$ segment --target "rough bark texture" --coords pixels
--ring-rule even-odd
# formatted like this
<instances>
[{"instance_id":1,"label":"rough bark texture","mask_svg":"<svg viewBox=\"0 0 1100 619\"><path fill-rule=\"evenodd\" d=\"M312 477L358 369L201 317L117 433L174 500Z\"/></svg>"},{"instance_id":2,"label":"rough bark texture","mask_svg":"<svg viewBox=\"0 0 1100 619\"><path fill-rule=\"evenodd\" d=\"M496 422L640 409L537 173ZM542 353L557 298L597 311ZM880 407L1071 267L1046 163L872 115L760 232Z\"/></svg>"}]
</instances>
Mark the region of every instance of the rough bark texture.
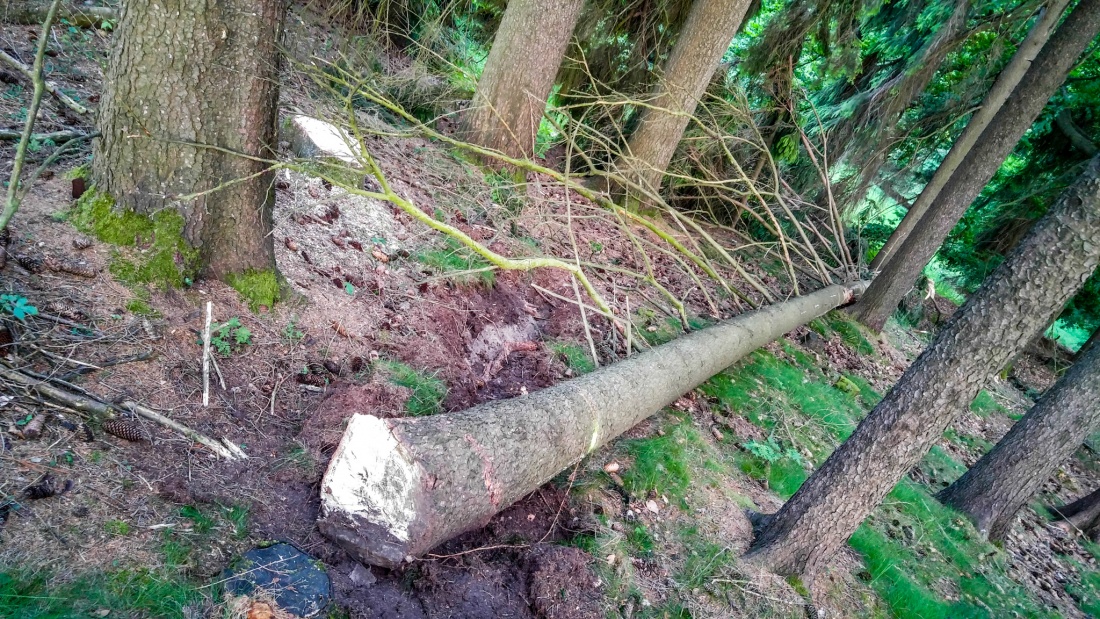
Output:
<instances>
[{"instance_id":1,"label":"rough bark texture","mask_svg":"<svg viewBox=\"0 0 1100 619\"><path fill-rule=\"evenodd\" d=\"M1080 2L1040 52L1017 86L948 181L909 235L873 282L867 293L851 311L856 318L873 329L880 330L973 200L990 180L1053 95L1078 57L1100 29L1100 1Z\"/></svg>"},{"instance_id":2,"label":"rough bark texture","mask_svg":"<svg viewBox=\"0 0 1100 619\"><path fill-rule=\"evenodd\" d=\"M1069 458L1100 422L1100 348L1095 348L1083 356L996 445L961 477L937 496L941 501L969 515L981 533L991 539L1002 541L1010 530L1019 509L1032 499L1059 465Z\"/></svg>"},{"instance_id":3,"label":"rough bark texture","mask_svg":"<svg viewBox=\"0 0 1100 619\"><path fill-rule=\"evenodd\" d=\"M1100 262L1100 159L1093 161L1084 175L1072 185L1008 258L954 316L876 408L782 508L762 526L749 558L780 573L813 575L844 543L877 504L930 448L956 416L965 411L992 374L1001 369L1030 338L1052 321Z\"/></svg>"},{"instance_id":4,"label":"rough bark texture","mask_svg":"<svg viewBox=\"0 0 1100 619\"><path fill-rule=\"evenodd\" d=\"M261 173L266 164L245 157L274 158L277 132L279 43L285 11L285 0L168 0L164 2L126 2L106 77L97 124L102 134L94 152L93 175L97 187L115 197L119 207L146 214L167 208L178 210L186 222L185 239L200 250L203 274L221 278L233 273L274 269L274 249L271 235L274 173ZM194 199L179 201L178 197L203 192L246 177L253 177Z\"/></svg>"},{"instance_id":5,"label":"rough bark texture","mask_svg":"<svg viewBox=\"0 0 1100 619\"><path fill-rule=\"evenodd\" d=\"M491 517L571 465L756 348L848 301L865 287L861 282L845 286L836 286L764 308L676 340L597 371L520 398L490 402L462 412L424 418L380 419L364 414L354 414L329 466L321 487L322 511L319 529L363 562L390 567L461 533L485 525Z\"/></svg>"},{"instance_id":6,"label":"rough bark texture","mask_svg":"<svg viewBox=\"0 0 1100 619\"><path fill-rule=\"evenodd\" d=\"M1071 503L1061 507L1051 509L1056 515L1056 520L1060 521L1074 531L1078 531L1095 541L1100 537L1100 488L1091 493Z\"/></svg>"},{"instance_id":7,"label":"rough bark texture","mask_svg":"<svg viewBox=\"0 0 1100 619\"><path fill-rule=\"evenodd\" d=\"M618 168L629 181L656 193L659 189L663 176L682 137L686 127L716 68L742 21L750 4L750 0L695 0L679 37L663 69L661 78L647 108L643 109L638 127L629 138L624 159L618 163Z\"/></svg>"},{"instance_id":8,"label":"rough bark texture","mask_svg":"<svg viewBox=\"0 0 1100 619\"><path fill-rule=\"evenodd\" d=\"M1050 37L1070 0L1053 0L1038 18L1009 63L1002 70L986 95L981 106L971 117L963 133L958 137L930 180L870 265L873 270L881 270L912 231L955 171L964 160L985 129L1006 101Z\"/></svg>"},{"instance_id":9,"label":"rough bark texture","mask_svg":"<svg viewBox=\"0 0 1100 619\"><path fill-rule=\"evenodd\" d=\"M583 0L512 0L508 4L495 37L473 100L464 122L464 133L471 142L500 151L515 158L529 158L533 156L537 132L553 84L583 5Z\"/></svg>"}]
</instances>

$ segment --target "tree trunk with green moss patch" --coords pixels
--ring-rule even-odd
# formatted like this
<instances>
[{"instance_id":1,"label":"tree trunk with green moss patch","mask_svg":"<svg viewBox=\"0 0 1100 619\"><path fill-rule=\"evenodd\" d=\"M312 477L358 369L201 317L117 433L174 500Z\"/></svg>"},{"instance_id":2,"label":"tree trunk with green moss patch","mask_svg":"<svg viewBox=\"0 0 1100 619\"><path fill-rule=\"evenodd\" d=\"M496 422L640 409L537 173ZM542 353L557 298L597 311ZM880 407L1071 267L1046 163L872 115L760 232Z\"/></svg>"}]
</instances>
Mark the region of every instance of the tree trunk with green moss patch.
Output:
<instances>
[{"instance_id":1,"label":"tree trunk with green moss patch","mask_svg":"<svg viewBox=\"0 0 1100 619\"><path fill-rule=\"evenodd\" d=\"M274 159L277 135L278 83L278 45L286 7L285 0L171 0L157 3L127 2L119 25L97 120L102 136L95 148L92 177L98 188L116 199L116 208L148 215L170 208L184 217L183 239L199 250L200 272L223 280L234 274L275 270L272 224L274 172L265 172L266 163L255 159Z\"/></svg>"}]
</instances>

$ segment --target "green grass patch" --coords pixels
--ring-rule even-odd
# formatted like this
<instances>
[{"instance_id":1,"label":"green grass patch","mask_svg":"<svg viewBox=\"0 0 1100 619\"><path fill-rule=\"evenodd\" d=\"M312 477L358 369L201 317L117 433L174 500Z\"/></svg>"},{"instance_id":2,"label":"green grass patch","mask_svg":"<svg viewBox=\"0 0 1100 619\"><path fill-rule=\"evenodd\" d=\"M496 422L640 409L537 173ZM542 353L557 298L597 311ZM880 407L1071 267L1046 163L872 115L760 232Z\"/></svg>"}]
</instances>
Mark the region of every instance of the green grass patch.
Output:
<instances>
[{"instance_id":1,"label":"green grass patch","mask_svg":"<svg viewBox=\"0 0 1100 619\"><path fill-rule=\"evenodd\" d=\"M444 237L443 246L419 252L414 255L414 259L420 262L438 274L464 284L479 283L491 287L495 281L495 272L488 262L451 237Z\"/></svg>"},{"instance_id":2,"label":"green grass patch","mask_svg":"<svg viewBox=\"0 0 1100 619\"><path fill-rule=\"evenodd\" d=\"M183 236L185 220L174 210L164 209L152 215L145 215L126 210L116 209L114 199L92 187L73 206L69 219L76 228L97 238L103 242L122 247L136 247L141 250L140 257L128 258L116 251L112 256L109 268L111 273L120 280L130 285L150 283L170 287L189 285L198 265L198 251L190 246Z\"/></svg>"},{"instance_id":3,"label":"green grass patch","mask_svg":"<svg viewBox=\"0 0 1100 619\"><path fill-rule=\"evenodd\" d=\"M422 416L436 414L442 410L442 404L447 394L447 388L445 383L434 375L413 368L405 364L394 361L381 361L380 366L387 373L391 383L410 389L411 394L405 405L406 410L410 416Z\"/></svg>"},{"instance_id":4,"label":"green grass patch","mask_svg":"<svg viewBox=\"0 0 1100 619\"><path fill-rule=\"evenodd\" d=\"M849 544L862 555L868 571L864 578L881 596L895 616L936 618L1025 616L1030 617L1053 617L1057 616L1035 601L1026 589L1007 577L1005 553L981 538L966 518L939 503L920 484L904 479L851 538ZM947 597L944 591L954 592Z\"/></svg>"},{"instance_id":5,"label":"green grass patch","mask_svg":"<svg viewBox=\"0 0 1100 619\"><path fill-rule=\"evenodd\" d=\"M979 416L983 418L995 413L1003 414L1007 414L1008 410L995 399L988 391L983 389L970 405L970 410Z\"/></svg>"},{"instance_id":6,"label":"green grass patch","mask_svg":"<svg viewBox=\"0 0 1100 619\"><path fill-rule=\"evenodd\" d=\"M97 611L110 610L110 617L184 617L184 607L201 607L205 593L186 580L177 570L170 568L157 569L135 568L115 569L100 573L83 574L72 578L65 574L19 567L0 572L0 616L9 619L63 619L98 616Z\"/></svg>"},{"instance_id":7,"label":"green grass patch","mask_svg":"<svg viewBox=\"0 0 1100 619\"><path fill-rule=\"evenodd\" d=\"M702 535L693 526L679 531L681 540L685 548L685 559L683 565L673 578L681 588L689 591L701 588L709 584L714 577L724 568L733 562L734 557L730 548L715 542Z\"/></svg>"},{"instance_id":8,"label":"green grass patch","mask_svg":"<svg viewBox=\"0 0 1100 619\"><path fill-rule=\"evenodd\" d=\"M577 374L584 374L595 370L596 366L589 351L581 345L564 342L552 342L547 345L554 354L563 359L567 366Z\"/></svg>"},{"instance_id":9,"label":"green grass patch","mask_svg":"<svg viewBox=\"0 0 1100 619\"><path fill-rule=\"evenodd\" d=\"M663 436L640 439L632 439L624 442L623 447L632 460L631 465L621 474L626 490L639 497L645 497L651 490L657 494L679 499L683 498L692 483L692 468L687 452L688 446L700 443L702 439L690 423L679 423L670 427Z\"/></svg>"}]
</instances>

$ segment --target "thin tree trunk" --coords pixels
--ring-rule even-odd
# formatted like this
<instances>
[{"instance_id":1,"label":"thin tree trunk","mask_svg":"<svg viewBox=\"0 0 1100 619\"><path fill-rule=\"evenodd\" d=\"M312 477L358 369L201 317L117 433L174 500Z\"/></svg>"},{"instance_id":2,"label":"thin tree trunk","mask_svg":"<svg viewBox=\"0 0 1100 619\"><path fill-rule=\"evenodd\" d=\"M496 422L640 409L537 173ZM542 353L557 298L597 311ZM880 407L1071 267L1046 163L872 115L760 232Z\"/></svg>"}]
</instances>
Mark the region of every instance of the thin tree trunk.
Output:
<instances>
[{"instance_id":1,"label":"thin tree trunk","mask_svg":"<svg viewBox=\"0 0 1100 619\"><path fill-rule=\"evenodd\" d=\"M203 274L219 278L251 270L269 271L275 268L272 222L274 172L264 172L268 164L252 158L275 159L278 101L278 46L286 7L285 0L169 0L165 2L126 2L106 78L97 121L103 137L97 141L93 161L93 178L98 188L110 194L121 208L147 215L173 208L185 218L185 241L199 249ZM190 200L182 197L221 188Z\"/></svg>"},{"instance_id":2,"label":"thin tree trunk","mask_svg":"<svg viewBox=\"0 0 1100 619\"><path fill-rule=\"evenodd\" d=\"M459 413L417 418L380 419L367 414L353 414L321 485L322 512L319 529L363 562L391 567L463 532L484 526L491 517L562 471L758 347L848 301L865 286L858 282L843 286L834 285L805 296L778 303L691 334L586 375L519 398L490 402Z\"/></svg>"},{"instance_id":3,"label":"thin tree trunk","mask_svg":"<svg viewBox=\"0 0 1100 619\"><path fill-rule=\"evenodd\" d=\"M879 331L958 221L1014 148L1062 82L1072 66L1100 29L1100 1L1080 2L1042 49L1017 86L931 204L909 235L873 282L868 292L849 312L868 327Z\"/></svg>"},{"instance_id":4,"label":"thin tree trunk","mask_svg":"<svg viewBox=\"0 0 1100 619\"><path fill-rule=\"evenodd\" d=\"M811 581L817 569L832 558L870 512L941 436L953 419L966 410L992 374L1004 366L1024 344L1058 314L1100 262L1100 159L1095 159L1007 259L956 314L874 410L780 510L765 522L750 552L750 560L784 574L806 574Z\"/></svg>"},{"instance_id":5,"label":"thin tree trunk","mask_svg":"<svg viewBox=\"0 0 1100 619\"><path fill-rule=\"evenodd\" d=\"M494 40L469 111L464 121L464 133L471 142L500 151L514 158L533 158L537 133L552 87L583 5L583 0L552 0L544 2L533 0L512 0L508 4Z\"/></svg>"},{"instance_id":6,"label":"thin tree trunk","mask_svg":"<svg viewBox=\"0 0 1100 619\"><path fill-rule=\"evenodd\" d=\"M1003 540L1011 528L1017 513L1040 489L1042 485L1063 461L1069 458L1100 422L1100 359L1100 349L1094 349L1075 362L1071 368L998 443L961 477L936 496L944 503L970 516L980 533L994 540Z\"/></svg>"},{"instance_id":7,"label":"thin tree trunk","mask_svg":"<svg viewBox=\"0 0 1100 619\"><path fill-rule=\"evenodd\" d=\"M715 69L736 33L751 2L747 0L695 0L683 29L662 71L661 79L646 108L642 109L638 127L629 138L624 157L616 166L627 180L651 192L659 191L663 176L701 97L714 74Z\"/></svg>"},{"instance_id":8,"label":"thin tree trunk","mask_svg":"<svg viewBox=\"0 0 1100 619\"><path fill-rule=\"evenodd\" d=\"M931 205L952 175L964 160L977 140L1011 94L1051 35L1070 0L1053 0L1039 16L1009 63L1002 70L986 95L981 106L971 117L964 131L955 142L933 176L869 266L873 270L881 270L912 231Z\"/></svg>"},{"instance_id":9,"label":"thin tree trunk","mask_svg":"<svg viewBox=\"0 0 1100 619\"><path fill-rule=\"evenodd\" d=\"M1100 488L1091 493L1071 503L1058 508L1050 508L1056 515L1055 520L1065 524L1067 528L1080 532L1095 542L1100 536Z\"/></svg>"}]
</instances>

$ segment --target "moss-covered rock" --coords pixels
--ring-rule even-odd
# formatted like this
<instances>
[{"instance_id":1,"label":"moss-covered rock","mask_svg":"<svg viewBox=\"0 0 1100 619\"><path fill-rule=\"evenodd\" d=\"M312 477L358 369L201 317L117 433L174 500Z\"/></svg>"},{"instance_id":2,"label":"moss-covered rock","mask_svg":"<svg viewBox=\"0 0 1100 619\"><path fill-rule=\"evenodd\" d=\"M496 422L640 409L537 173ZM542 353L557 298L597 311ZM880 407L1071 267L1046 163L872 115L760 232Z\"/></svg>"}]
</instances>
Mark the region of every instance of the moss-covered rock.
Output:
<instances>
[{"instance_id":1,"label":"moss-covered rock","mask_svg":"<svg viewBox=\"0 0 1100 619\"><path fill-rule=\"evenodd\" d=\"M183 233L185 221L179 213L166 209L150 215L117 209L112 197L91 187L74 205L69 219L76 228L106 243L122 247L135 247L139 251L127 253L115 252L110 263L110 273L127 284L152 284L170 287L181 287L190 283L198 266L199 252L184 239Z\"/></svg>"}]
</instances>

